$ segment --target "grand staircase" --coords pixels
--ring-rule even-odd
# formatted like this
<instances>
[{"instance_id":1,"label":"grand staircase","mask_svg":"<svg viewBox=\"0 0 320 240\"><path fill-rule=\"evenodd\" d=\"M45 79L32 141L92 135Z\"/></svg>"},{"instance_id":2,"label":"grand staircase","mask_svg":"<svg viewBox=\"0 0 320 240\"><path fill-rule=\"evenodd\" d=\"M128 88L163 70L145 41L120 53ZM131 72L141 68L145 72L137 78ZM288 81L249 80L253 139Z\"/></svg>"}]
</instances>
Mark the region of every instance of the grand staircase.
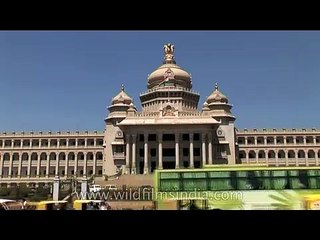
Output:
<instances>
[{"instance_id":1,"label":"grand staircase","mask_svg":"<svg viewBox=\"0 0 320 240\"><path fill-rule=\"evenodd\" d=\"M95 184L99 184L99 185L103 186L111 184L115 185L119 187L120 187L124 185L128 186L136 187L144 185L149 185L153 186L154 184L154 175L152 174L148 174L150 175L120 175L118 179L112 179L107 181L103 180L95 180Z\"/></svg>"}]
</instances>

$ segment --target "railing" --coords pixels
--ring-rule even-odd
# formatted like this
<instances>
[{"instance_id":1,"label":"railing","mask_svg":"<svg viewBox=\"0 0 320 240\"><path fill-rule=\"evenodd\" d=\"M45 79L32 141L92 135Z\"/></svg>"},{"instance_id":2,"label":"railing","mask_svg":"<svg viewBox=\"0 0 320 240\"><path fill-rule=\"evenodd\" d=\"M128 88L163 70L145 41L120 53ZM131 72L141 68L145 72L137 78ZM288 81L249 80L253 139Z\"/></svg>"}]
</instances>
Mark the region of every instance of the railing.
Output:
<instances>
[{"instance_id":1,"label":"railing","mask_svg":"<svg viewBox=\"0 0 320 240\"><path fill-rule=\"evenodd\" d=\"M191 116L202 116L202 113L200 112L178 112L178 117Z\"/></svg>"},{"instance_id":2,"label":"railing","mask_svg":"<svg viewBox=\"0 0 320 240\"><path fill-rule=\"evenodd\" d=\"M115 157L120 158L118 157L124 158L125 157L124 153L120 153L114 152L113 155L114 159Z\"/></svg>"},{"instance_id":3,"label":"railing","mask_svg":"<svg viewBox=\"0 0 320 240\"><path fill-rule=\"evenodd\" d=\"M159 117L160 113L158 112L142 112L138 113L134 113L136 114L133 116L138 117Z\"/></svg>"},{"instance_id":4,"label":"railing","mask_svg":"<svg viewBox=\"0 0 320 240\"><path fill-rule=\"evenodd\" d=\"M170 87L172 86L168 87L168 86L166 87L156 87L148 90L139 94L141 95L139 96L144 95L150 93L152 93L158 91L165 91L163 92L172 91L183 91L188 92L199 95L199 92L195 91L194 90L180 87Z\"/></svg>"}]
</instances>

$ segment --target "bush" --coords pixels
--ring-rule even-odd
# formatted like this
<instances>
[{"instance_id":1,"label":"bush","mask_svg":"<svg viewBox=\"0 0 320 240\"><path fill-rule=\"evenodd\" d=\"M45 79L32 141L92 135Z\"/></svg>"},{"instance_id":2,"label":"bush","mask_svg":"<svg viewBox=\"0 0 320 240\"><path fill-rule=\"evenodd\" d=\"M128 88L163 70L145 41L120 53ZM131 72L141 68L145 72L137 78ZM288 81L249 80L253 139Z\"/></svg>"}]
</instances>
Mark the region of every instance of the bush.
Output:
<instances>
[{"instance_id":1,"label":"bush","mask_svg":"<svg viewBox=\"0 0 320 240\"><path fill-rule=\"evenodd\" d=\"M10 189L8 188L0 188L0 196L6 196L10 195Z\"/></svg>"}]
</instances>

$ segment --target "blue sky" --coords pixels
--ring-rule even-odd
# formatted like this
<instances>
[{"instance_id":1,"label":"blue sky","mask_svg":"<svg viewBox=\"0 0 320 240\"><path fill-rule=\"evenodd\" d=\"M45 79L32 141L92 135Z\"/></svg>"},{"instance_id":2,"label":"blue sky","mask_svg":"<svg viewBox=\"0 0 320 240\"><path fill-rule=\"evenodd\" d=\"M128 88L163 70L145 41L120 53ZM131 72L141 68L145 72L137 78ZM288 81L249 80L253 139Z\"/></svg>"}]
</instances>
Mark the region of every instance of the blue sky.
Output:
<instances>
[{"instance_id":1,"label":"blue sky","mask_svg":"<svg viewBox=\"0 0 320 240\"><path fill-rule=\"evenodd\" d=\"M304 128L320 127L320 113L319 109L320 97L320 31L163 31L1 31L0 39L0 131L30 131L103 130L108 106L124 82L127 93L134 98L136 105L140 108L139 94L147 88L147 76L163 62L163 45L169 42L175 45L175 56L177 64L192 74L194 90L199 91L201 95L199 106L201 108L206 96L210 95L214 88L215 81L233 105L233 113L236 117L236 127L241 128Z\"/></svg>"}]
</instances>

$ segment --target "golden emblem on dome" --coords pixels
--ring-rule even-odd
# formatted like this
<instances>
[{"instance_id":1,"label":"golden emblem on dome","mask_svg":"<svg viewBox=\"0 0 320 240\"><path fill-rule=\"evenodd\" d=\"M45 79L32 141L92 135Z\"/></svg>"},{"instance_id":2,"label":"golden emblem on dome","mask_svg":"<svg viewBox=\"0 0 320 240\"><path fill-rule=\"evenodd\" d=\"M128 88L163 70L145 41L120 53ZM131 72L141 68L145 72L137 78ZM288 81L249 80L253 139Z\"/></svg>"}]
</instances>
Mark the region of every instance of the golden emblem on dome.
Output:
<instances>
[{"instance_id":1,"label":"golden emblem on dome","mask_svg":"<svg viewBox=\"0 0 320 240\"><path fill-rule=\"evenodd\" d=\"M164 63L175 63L174 58L174 45L170 43L166 44L165 43L164 48L165 55L164 60L165 60Z\"/></svg>"}]
</instances>

